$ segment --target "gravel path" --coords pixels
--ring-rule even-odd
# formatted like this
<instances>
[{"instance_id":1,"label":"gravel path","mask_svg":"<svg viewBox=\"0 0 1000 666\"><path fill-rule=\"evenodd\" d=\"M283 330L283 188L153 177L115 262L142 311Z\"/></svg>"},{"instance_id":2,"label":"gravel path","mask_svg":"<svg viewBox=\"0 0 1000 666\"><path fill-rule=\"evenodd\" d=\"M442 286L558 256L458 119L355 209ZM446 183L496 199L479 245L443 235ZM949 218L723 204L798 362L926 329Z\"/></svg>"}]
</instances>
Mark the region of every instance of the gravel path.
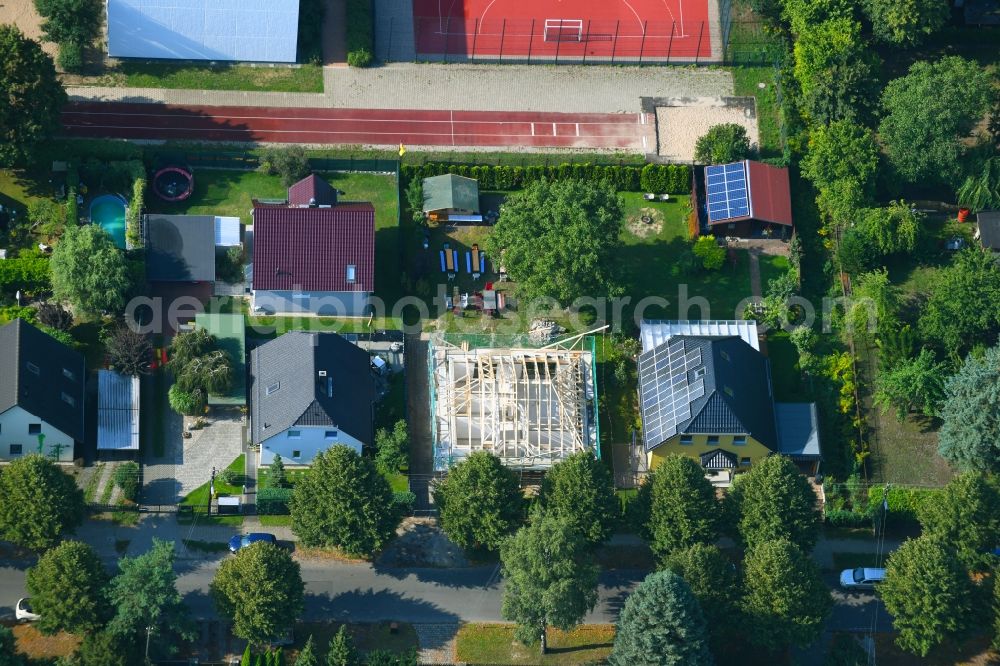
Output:
<instances>
[{"instance_id":1,"label":"gravel path","mask_svg":"<svg viewBox=\"0 0 1000 666\"><path fill-rule=\"evenodd\" d=\"M185 105L410 109L591 112L596 113L639 112L641 97L686 98L732 96L733 86L731 74L723 70L667 67L633 67L502 65L443 65L399 63L370 69L330 67L324 69L325 94L74 87L68 90L71 100L162 103Z\"/></svg>"}]
</instances>

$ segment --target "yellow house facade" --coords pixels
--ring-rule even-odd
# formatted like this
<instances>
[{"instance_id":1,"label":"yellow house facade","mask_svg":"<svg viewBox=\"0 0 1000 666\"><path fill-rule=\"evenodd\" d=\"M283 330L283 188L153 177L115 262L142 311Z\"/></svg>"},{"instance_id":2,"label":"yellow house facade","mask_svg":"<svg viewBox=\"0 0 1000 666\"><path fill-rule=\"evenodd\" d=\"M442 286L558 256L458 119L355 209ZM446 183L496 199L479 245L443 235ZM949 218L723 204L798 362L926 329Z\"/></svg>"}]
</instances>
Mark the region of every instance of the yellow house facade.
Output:
<instances>
[{"instance_id":1,"label":"yellow house facade","mask_svg":"<svg viewBox=\"0 0 1000 666\"><path fill-rule=\"evenodd\" d=\"M756 326L748 327L746 322L649 322L661 327L657 335L643 329L644 350L639 359L639 396L643 422L643 442L648 468L652 472L668 455L682 455L698 460L708 475L726 481L736 472L745 470L769 455L781 454L790 456L806 474L815 474L821 458L815 405L811 403L776 403L773 394L769 361L756 347Z\"/></svg>"}]
</instances>

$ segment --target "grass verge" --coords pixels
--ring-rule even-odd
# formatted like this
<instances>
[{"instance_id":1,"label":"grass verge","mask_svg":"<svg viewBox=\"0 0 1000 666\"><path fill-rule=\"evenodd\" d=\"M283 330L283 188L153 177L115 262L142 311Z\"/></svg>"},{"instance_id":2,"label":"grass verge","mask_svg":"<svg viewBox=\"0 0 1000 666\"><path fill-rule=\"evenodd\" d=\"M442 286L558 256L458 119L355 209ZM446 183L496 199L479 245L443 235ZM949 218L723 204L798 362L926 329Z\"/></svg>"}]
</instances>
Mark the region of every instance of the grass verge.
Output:
<instances>
[{"instance_id":1,"label":"grass verge","mask_svg":"<svg viewBox=\"0 0 1000 666\"><path fill-rule=\"evenodd\" d=\"M776 69L771 66L743 66L732 68L735 95L755 97L756 101L759 138L759 150L761 158L778 158L783 155L780 108L778 103ZM759 87L762 82L764 87Z\"/></svg>"},{"instance_id":2,"label":"grass verge","mask_svg":"<svg viewBox=\"0 0 1000 666\"><path fill-rule=\"evenodd\" d=\"M292 519L290 515L259 515L258 517L261 525L267 527L291 527L292 523Z\"/></svg>"},{"instance_id":3,"label":"grass verge","mask_svg":"<svg viewBox=\"0 0 1000 666\"><path fill-rule=\"evenodd\" d=\"M984 635L977 635L958 642L949 640L933 649L926 657L921 658L904 651L895 644L896 633L877 633L875 637L875 655L880 666L910 666L916 663L926 666L985 666L998 663L1000 656L996 651L990 649L990 638Z\"/></svg>"},{"instance_id":4,"label":"grass verge","mask_svg":"<svg viewBox=\"0 0 1000 666\"><path fill-rule=\"evenodd\" d=\"M282 66L257 66L233 64L202 65L198 64L151 63L122 63L117 72L123 76L126 87L208 90L231 90L323 93L323 76L321 67L309 64L294 67Z\"/></svg>"},{"instance_id":5,"label":"grass verge","mask_svg":"<svg viewBox=\"0 0 1000 666\"><path fill-rule=\"evenodd\" d=\"M562 664L587 664L604 662L610 653L614 637L614 625L582 625L569 632L549 629L547 634L549 651L546 655L540 655L538 646L524 646L514 638L514 627L506 624L467 624L459 630L456 640L456 661L473 664L539 664L543 665Z\"/></svg>"},{"instance_id":6,"label":"grass verge","mask_svg":"<svg viewBox=\"0 0 1000 666\"><path fill-rule=\"evenodd\" d=\"M93 471L84 488L84 498L85 502L90 503L94 501L99 484L104 471L105 463L97 463Z\"/></svg>"}]
</instances>

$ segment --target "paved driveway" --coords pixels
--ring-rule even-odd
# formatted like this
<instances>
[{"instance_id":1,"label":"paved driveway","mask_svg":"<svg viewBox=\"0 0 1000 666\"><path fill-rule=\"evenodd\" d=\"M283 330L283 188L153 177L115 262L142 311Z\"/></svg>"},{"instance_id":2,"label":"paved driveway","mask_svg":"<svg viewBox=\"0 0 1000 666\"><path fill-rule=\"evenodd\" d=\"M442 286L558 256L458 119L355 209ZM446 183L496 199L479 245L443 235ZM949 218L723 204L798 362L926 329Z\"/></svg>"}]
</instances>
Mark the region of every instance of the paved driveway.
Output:
<instances>
[{"instance_id":1,"label":"paved driveway","mask_svg":"<svg viewBox=\"0 0 1000 666\"><path fill-rule=\"evenodd\" d=\"M183 496L210 480L212 468L221 471L243 452L242 416L237 413L213 415L205 428L193 432L190 439L182 439L182 419L168 408L164 411L164 457L154 457L151 448L147 453L144 471L145 485L142 498L146 504L175 504Z\"/></svg>"}]
</instances>

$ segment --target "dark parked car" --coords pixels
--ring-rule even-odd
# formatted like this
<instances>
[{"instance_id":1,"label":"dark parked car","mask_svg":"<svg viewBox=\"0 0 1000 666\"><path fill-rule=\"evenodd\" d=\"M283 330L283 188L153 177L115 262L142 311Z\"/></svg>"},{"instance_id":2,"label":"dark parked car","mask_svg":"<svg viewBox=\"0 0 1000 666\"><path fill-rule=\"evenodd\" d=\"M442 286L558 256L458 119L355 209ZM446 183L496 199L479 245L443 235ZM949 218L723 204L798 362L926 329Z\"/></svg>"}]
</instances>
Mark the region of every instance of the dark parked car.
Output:
<instances>
[{"instance_id":1,"label":"dark parked car","mask_svg":"<svg viewBox=\"0 0 1000 666\"><path fill-rule=\"evenodd\" d=\"M251 533L244 535L237 535L231 538L229 544L229 548L232 553L236 553L242 548L258 542L267 542L272 544L276 544L276 538L273 534L267 533Z\"/></svg>"}]
</instances>

